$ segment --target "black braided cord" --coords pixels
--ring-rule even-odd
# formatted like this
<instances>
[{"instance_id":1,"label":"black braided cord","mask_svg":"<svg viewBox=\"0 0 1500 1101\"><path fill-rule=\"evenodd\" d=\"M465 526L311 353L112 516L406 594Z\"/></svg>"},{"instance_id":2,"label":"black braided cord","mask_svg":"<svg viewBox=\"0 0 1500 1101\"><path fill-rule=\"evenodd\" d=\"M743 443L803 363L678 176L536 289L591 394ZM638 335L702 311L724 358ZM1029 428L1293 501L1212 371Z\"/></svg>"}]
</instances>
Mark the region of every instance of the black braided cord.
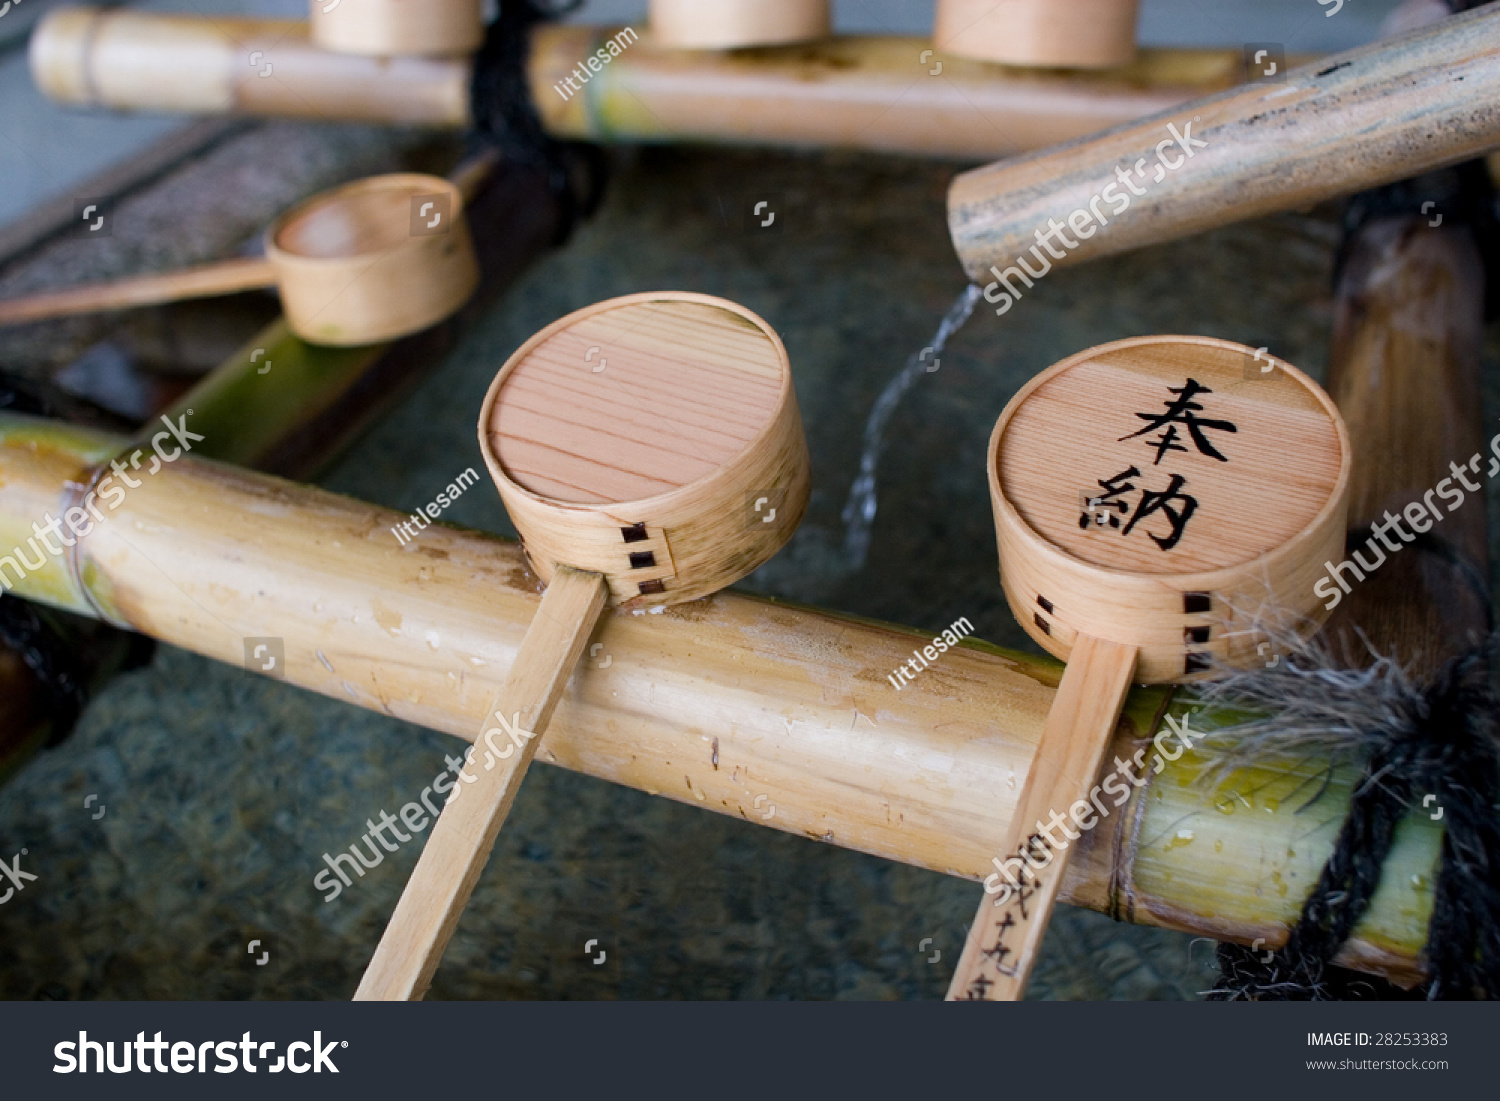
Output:
<instances>
[{"instance_id":1,"label":"black braided cord","mask_svg":"<svg viewBox=\"0 0 1500 1101\"><path fill-rule=\"evenodd\" d=\"M1209 1000L1353 1000L1410 997L1445 1000L1500 997L1500 727L1500 699L1494 688L1493 661L1500 649L1500 634L1492 634L1485 643L1450 660L1425 687L1402 721L1392 723L1367 760L1333 850L1282 949L1270 954L1226 942L1218 947L1220 978ZM1401 818L1417 810L1428 812L1439 806L1446 827L1424 954L1429 979L1411 996L1383 981L1356 977L1331 963L1369 907ZM1335 284L1357 229L1376 218L1414 216L1424 209L1444 214L1446 223L1468 226L1486 263L1486 315L1500 315L1500 231L1495 196L1483 162L1473 161L1356 195L1346 208L1344 246L1336 263ZM1455 13L1481 6L1491 0L1447 0Z\"/></svg>"},{"instance_id":2,"label":"black braided cord","mask_svg":"<svg viewBox=\"0 0 1500 1101\"><path fill-rule=\"evenodd\" d=\"M1493 635L1484 644L1447 662L1368 758L1333 850L1284 947L1266 959L1261 952L1228 943L1219 947L1220 978L1210 1000L1337 1000L1362 996L1330 963L1368 908L1399 822L1408 812L1441 813L1446 828L1424 955L1430 974L1421 994L1432 1001L1500 997L1500 830L1495 811L1500 798L1500 702L1493 685L1492 663L1500 649L1500 635ZM1366 982L1363 996L1384 996L1378 983Z\"/></svg>"},{"instance_id":3,"label":"black braided cord","mask_svg":"<svg viewBox=\"0 0 1500 1101\"><path fill-rule=\"evenodd\" d=\"M50 697L52 728L49 744L57 744L70 733L82 709L86 696L84 671L78 657L55 627L30 603L0 591L0 643L18 654ZM0 374L0 410L42 416L54 416L56 411L39 392L20 380Z\"/></svg>"},{"instance_id":4,"label":"black braided cord","mask_svg":"<svg viewBox=\"0 0 1500 1101\"><path fill-rule=\"evenodd\" d=\"M557 141L546 133L531 97L527 68L531 32L537 24L564 16L577 9L583 0L566 0L554 7L539 0L502 0L498 18L488 27L484 41L475 58L470 107L474 123L473 143L480 147L498 149L507 162L535 167L546 175L549 188L560 204L561 214L556 244L567 240L577 222L593 213L602 196L608 168L601 148L587 143Z\"/></svg>"}]
</instances>

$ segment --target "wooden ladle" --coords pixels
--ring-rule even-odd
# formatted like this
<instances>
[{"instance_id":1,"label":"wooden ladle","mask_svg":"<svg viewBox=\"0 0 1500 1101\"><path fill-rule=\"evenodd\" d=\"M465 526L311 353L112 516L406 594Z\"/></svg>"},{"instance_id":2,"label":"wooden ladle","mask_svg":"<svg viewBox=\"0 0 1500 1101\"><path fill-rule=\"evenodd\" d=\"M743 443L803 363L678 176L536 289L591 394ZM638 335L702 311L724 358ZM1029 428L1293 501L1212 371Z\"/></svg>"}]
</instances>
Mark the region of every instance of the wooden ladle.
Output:
<instances>
[{"instance_id":1,"label":"wooden ladle","mask_svg":"<svg viewBox=\"0 0 1500 1101\"><path fill-rule=\"evenodd\" d=\"M1314 627L1326 614L1314 588L1326 562L1343 558L1351 447L1337 408L1315 382L1278 359L1224 340L1169 336L1129 339L1096 347L1060 362L1027 384L1004 409L991 437L987 463L1004 591L1011 610L1036 642L1068 663L948 994L951 1000L1018 1000L1032 969L1075 840L1124 799L1124 776L1100 788L1100 768L1131 682L1166 683L1202 678L1218 663L1266 663L1262 614L1274 605L1276 624Z\"/></svg>"},{"instance_id":2,"label":"wooden ladle","mask_svg":"<svg viewBox=\"0 0 1500 1101\"><path fill-rule=\"evenodd\" d=\"M221 295L265 287L278 286L287 323L296 335L312 343L346 346L377 343L427 328L458 310L477 287L479 271L463 214L463 193L452 183L437 176L403 173L366 178L314 195L280 215L265 232L265 258L230 260L169 273L132 278L0 302L0 325Z\"/></svg>"},{"instance_id":3,"label":"wooden ladle","mask_svg":"<svg viewBox=\"0 0 1500 1101\"><path fill-rule=\"evenodd\" d=\"M830 0L650 0L648 11L651 42L669 48L716 50L778 45L824 38L831 34Z\"/></svg>"},{"instance_id":4,"label":"wooden ladle","mask_svg":"<svg viewBox=\"0 0 1500 1101\"><path fill-rule=\"evenodd\" d=\"M933 41L938 50L952 54L1011 65L1048 68L1109 68L1129 65L1135 58L1138 0L1004 0L937 0Z\"/></svg>"},{"instance_id":5,"label":"wooden ladle","mask_svg":"<svg viewBox=\"0 0 1500 1101\"><path fill-rule=\"evenodd\" d=\"M783 343L762 319L731 302L699 294L664 292L610 299L562 318L532 337L505 363L486 395L479 421L480 448L532 564L548 587L486 725L437 822L354 997L385 1000L421 998L428 986L554 710L605 603L636 611L698 599L734 582L770 558L791 535L806 508L810 484L808 456Z\"/></svg>"},{"instance_id":6,"label":"wooden ladle","mask_svg":"<svg viewBox=\"0 0 1500 1101\"><path fill-rule=\"evenodd\" d=\"M308 31L312 43L331 52L383 57L440 56L471 53L480 47L485 33L481 0L310 0Z\"/></svg>"}]
</instances>

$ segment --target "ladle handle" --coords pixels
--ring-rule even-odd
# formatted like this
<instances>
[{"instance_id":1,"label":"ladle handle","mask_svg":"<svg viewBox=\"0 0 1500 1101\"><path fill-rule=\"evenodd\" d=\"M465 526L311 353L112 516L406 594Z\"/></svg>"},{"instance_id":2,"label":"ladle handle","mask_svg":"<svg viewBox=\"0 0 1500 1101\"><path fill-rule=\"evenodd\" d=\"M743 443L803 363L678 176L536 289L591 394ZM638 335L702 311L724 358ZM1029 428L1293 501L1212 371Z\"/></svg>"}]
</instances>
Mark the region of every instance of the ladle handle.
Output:
<instances>
[{"instance_id":1,"label":"ladle handle","mask_svg":"<svg viewBox=\"0 0 1500 1101\"><path fill-rule=\"evenodd\" d=\"M277 285L277 271L270 261L262 258L229 260L163 274L136 277L0 302L0 325L16 324L91 312L122 309L232 293Z\"/></svg>"},{"instance_id":2,"label":"ladle handle","mask_svg":"<svg viewBox=\"0 0 1500 1101\"><path fill-rule=\"evenodd\" d=\"M1054 825L1078 800L1088 803L1135 672L1138 649L1081 635L1074 645L998 858L1001 867L985 881L986 890L947 994L949 1000L1020 1000L1034 964L1079 831Z\"/></svg>"},{"instance_id":3,"label":"ladle handle","mask_svg":"<svg viewBox=\"0 0 1500 1101\"><path fill-rule=\"evenodd\" d=\"M424 995L503 824L551 716L605 604L608 589L602 574L559 567L525 636L482 737L475 742L471 758L460 773L354 996L355 1000L418 1000Z\"/></svg>"}]
</instances>

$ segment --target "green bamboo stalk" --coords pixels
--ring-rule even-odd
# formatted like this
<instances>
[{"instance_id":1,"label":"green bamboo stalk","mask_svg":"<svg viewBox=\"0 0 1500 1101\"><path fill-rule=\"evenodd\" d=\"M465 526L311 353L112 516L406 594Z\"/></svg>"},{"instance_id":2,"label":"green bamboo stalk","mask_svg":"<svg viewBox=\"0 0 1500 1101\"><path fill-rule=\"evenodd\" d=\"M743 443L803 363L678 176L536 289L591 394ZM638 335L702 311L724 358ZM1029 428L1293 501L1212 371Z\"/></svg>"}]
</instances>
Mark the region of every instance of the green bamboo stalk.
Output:
<instances>
[{"instance_id":1,"label":"green bamboo stalk","mask_svg":"<svg viewBox=\"0 0 1500 1101\"><path fill-rule=\"evenodd\" d=\"M311 344L294 335L281 317L276 319L205 377L165 412L171 420L192 411L194 430L206 437L202 446L203 456L253 469L261 467L276 448L300 427L311 423L337 403L391 347L388 343L351 347L334 347Z\"/></svg>"}]
</instances>

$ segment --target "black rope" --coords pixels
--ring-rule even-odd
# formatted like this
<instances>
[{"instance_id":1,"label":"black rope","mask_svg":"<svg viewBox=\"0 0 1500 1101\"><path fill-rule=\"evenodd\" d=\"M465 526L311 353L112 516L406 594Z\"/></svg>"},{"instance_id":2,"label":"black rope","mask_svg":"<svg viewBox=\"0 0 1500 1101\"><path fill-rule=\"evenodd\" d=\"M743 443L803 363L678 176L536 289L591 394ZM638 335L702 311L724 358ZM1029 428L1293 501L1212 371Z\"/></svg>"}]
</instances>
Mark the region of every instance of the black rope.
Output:
<instances>
[{"instance_id":1,"label":"black rope","mask_svg":"<svg viewBox=\"0 0 1500 1101\"><path fill-rule=\"evenodd\" d=\"M0 643L18 654L50 698L49 714L53 723L48 745L56 745L72 731L85 701L84 673L77 658L51 624L43 620L35 607L26 601L0 593Z\"/></svg>"},{"instance_id":2,"label":"black rope","mask_svg":"<svg viewBox=\"0 0 1500 1101\"><path fill-rule=\"evenodd\" d=\"M471 111L474 122L474 143L498 150L507 161L536 168L545 174L549 187L561 206L557 244L567 240L577 222L593 213L602 197L608 167L601 148L587 143L557 141L546 133L531 97L527 68L531 33L537 24L564 16L579 7L583 0L566 0L554 8L538 0L502 0L498 18L490 25L476 58L471 91Z\"/></svg>"},{"instance_id":3,"label":"black rope","mask_svg":"<svg viewBox=\"0 0 1500 1101\"><path fill-rule=\"evenodd\" d=\"M1500 635L1492 635L1484 644L1449 661L1411 702L1405 715L1394 716L1369 756L1335 846L1282 949L1271 954L1229 943L1219 945L1220 978L1210 1000L1353 1000L1410 997L1384 981L1355 976L1331 963L1369 907L1400 821L1406 814L1441 807L1445 830L1424 954L1429 979L1416 996L1442 1000L1500 996L1500 711L1492 670ZM1494 191L1483 162L1472 161L1356 195L1345 210L1344 241L1335 264L1335 286L1359 228L1376 219L1441 214L1444 224L1466 226L1473 234L1485 264L1487 316L1500 314L1500 227ZM1488 583L1463 556L1444 544L1429 546L1449 558L1488 605ZM1488 0L1448 0L1454 12L1475 8Z\"/></svg>"},{"instance_id":4,"label":"black rope","mask_svg":"<svg viewBox=\"0 0 1500 1101\"><path fill-rule=\"evenodd\" d=\"M136 668L150 662L155 642L146 636L85 623L76 628L67 627L69 617L48 611L0 590L0 645L17 653L49 697L51 728L47 745L57 745L71 733L88 698L89 668L97 666L109 639L123 637L127 640L117 668L121 671ZM0 372L0 410L56 419L61 412L45 390L5 372Z\"/></svg>"},{"instance_id":5,"label":"black rope","mask_svg":"<svg viewBox=\"0 0 1500 1101\"><path fill-rule=\"evenodd\" d=\"M1394 715L1366 764L1332 853L1282 949L1268 956L1243 946L1222 944L1218 954L1222 975L1209 1000L1335 1000L1361 996L1330 963L1370 906L1399 821L1409 812L1441 813L1445 830L1425 953L1429 978L1421 994L1431 999L1500 998L1500 831L1495 812L1500 799L1500 700L1493 683L1492 661L1500 650L1500 635L1494 635L1482 645L1449 661L1401 714ZM1367 981L1368 995L1381 996L1378 985Z\"/></svg>"},{"instance_id":6,"label":"black rope","mask_svg":"<svg viewBox=\"0 0 1500 1101\"><path fill-rule=\"evenodd\" d=\"M49 744L55 744L70 734L85 701L84 676L77 657L54 627L30 603L0 592L0 643L17 653L49 696L53 725ZM57 412L41 391L12 376L0 374L0 410L39 416L55 416Z\"/></svg>"}]
</instances>

